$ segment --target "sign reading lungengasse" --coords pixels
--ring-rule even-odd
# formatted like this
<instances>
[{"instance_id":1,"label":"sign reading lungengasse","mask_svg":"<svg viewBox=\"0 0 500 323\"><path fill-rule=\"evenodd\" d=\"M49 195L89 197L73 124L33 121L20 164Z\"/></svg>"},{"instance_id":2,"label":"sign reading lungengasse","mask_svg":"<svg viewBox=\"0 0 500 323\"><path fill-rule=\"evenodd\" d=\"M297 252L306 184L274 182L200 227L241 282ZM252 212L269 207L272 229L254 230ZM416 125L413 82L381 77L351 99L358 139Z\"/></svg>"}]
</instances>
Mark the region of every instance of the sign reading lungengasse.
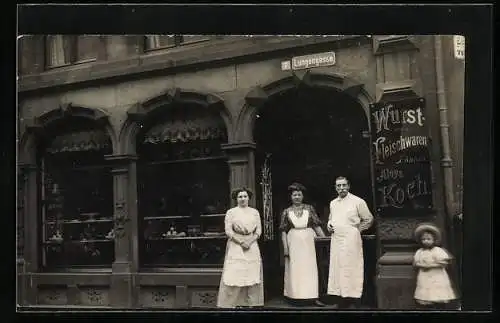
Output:
<instances>
[{"instance_id":1,"label":"sign reading lungengasse","mask_svg":"<svg viewBox=\"0 0 500 323\"><path fill-rule=\"evenodd\" d=\"M371 111L372 138L375 178L376 204L378 211L381 215L409 215L409 213L419 213L432 208L432 199L430 161L430 144L424 115L425 101L421 98L412 98L393 102L382 102L372 105Z\"/></svg>"},{"instance_id":2,"label":"sign reading lungengasse","mask_svg":"<svg viewBox=\"0 0 500 323\"><path fill-rule=\"evenodd\" d=\"M336 61L334 52L325 52L323 53L319 53L310 55L298 56L292 58L292 69L295 70L312 68L316 67L329 66L334 65Z\"/></svg>"}]
</instances>

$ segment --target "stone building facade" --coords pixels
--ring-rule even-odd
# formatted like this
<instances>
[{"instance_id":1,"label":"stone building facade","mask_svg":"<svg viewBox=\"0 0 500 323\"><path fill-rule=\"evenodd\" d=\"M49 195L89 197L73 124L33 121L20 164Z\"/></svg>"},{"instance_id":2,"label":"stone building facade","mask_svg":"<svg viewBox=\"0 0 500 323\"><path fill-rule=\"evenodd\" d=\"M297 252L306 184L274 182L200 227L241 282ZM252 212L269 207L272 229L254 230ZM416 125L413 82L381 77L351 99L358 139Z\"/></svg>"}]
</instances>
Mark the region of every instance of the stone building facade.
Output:
<instances>
[{"instance_id":1,"label":"stone building facade","mask_svg":"<svg viewBox=\"0 0 500 323\"><path fill-rule=\"evenodd\" d=\"M266 228L262 243L266 279L280 273L276 228L281 208L287 205L286 185L298 179L311 189L307 197L325 220L327 204L334 195L333 183L335 176L344 175L350 177L354 193L365 198L376 216L375 226L364 236L367 273L366 302L368 307L411 309L414 274L410 259L416 247L412 235L417 223L434 220L444 231L446 244L452 244L450 218L460 212L463 133L463 62L453 57L453 36L357 35L314 37L223 36L198 37L114 36L87 38L67 36L25 36L19 40L18 169L18 303L23 306L160 307L170 308L213 307L220 279L224 247L223 214L230 205L230 190L244 185L256 193L251 203L260 210ZM385 216L379 201L394 199L378 184L374 135L374 112L393 103L422 108L425 124L419 134L427 139L419 144L428 155L427 170L417 174L428 177L421 202L407 202L402 209ZM334 52L335 63L307 68L287 66L295 57ZM280 282L266 284L266 298L280 297ZM320 264L327 268L327 242L318 240ZM262 172L271 172L272 180Z\"/></svg>"}]
</instances>

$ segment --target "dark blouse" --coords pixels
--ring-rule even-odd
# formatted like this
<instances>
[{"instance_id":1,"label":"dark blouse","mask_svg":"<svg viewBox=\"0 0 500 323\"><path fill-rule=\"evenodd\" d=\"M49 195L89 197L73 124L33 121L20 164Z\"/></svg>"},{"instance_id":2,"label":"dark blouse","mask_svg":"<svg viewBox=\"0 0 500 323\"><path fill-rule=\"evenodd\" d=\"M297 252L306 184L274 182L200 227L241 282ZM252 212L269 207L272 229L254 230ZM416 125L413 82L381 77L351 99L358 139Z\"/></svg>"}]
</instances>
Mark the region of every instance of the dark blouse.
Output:
<instances>
[{"instance_id":1,"label":"dark blouse","mask_svg":"<svg viewBox=\"0 0 500 323\"><path fill-rule=\"evenodd\" d=\"M318 216L313 206L308 204L303 204L304 208L304 210L308 210L309 214L308 222L307 227L313 228L319 226L321 226L321 221ZM280 231L286 232L286 233L291 229L293 228L293 224L288 215L289 210L292 210L291 206L283 211L281 216Z\"/></svg>"}]
</instances>

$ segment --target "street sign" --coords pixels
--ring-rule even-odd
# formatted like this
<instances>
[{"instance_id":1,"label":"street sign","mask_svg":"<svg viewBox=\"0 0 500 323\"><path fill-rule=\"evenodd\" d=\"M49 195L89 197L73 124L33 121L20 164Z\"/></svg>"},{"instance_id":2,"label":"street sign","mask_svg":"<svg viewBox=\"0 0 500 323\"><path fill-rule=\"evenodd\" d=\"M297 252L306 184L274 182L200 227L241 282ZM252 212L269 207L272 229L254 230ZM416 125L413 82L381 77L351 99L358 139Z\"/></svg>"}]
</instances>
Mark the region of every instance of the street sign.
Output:
<instances>
[{"instance_id":1,"label":"street sign","mask_svg":"<svg viewBox=\"0 0 500 323\"><path fill-rule=\"evenodd\" d=\"M290 65L290 61L283 61L281 64L282 70L297 70L313 68L318 67L331 66L336 63L336 58L334 52L326 52L322 53L319 53L308 55L293 57Z\"/></svg>"},{"instance_id":2,"label":"street sign","mask_svg":"<svg viewBox=\"0 0 500 323\"><path fill-rule=\"evenodd\" d=\"M460 59L465 59L465 36L455 35L453 36L454 52L455 58Z\"/></svg>"}]
</instances>

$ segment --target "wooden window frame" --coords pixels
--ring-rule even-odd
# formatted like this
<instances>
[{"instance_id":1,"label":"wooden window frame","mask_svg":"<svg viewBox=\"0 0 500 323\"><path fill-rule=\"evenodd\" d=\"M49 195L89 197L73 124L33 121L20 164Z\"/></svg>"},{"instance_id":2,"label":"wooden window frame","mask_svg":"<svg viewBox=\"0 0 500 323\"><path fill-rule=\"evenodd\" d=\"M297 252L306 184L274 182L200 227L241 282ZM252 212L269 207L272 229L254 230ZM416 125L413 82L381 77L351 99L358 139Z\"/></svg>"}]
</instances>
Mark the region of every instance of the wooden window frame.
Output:
<instances>
[{"instance_id":1,"label":"wooden window frame","mask_svg":"<svg viewBox=\"0 0 500 323\"><path fill-rule=\"evenodd\" d=\"M48 36L45 36L44 41L45 65L45 70L50 70L68 66L88 63L97 61L100 56L100 51L101 50L97 49L95 54L95 58L92 58L80 60L77 59L78 45L78 36L82 35L61 35L65 40L69 41L69 57L68 62L58 65L51 65L50 62L51 57L49 55L49 40ZM100 36L96 35L99 41L101 41ZM58 35L50 35L53 36L60 36Z\"/></svg>"},{"instance_id":2,"label":"wooden window frame","mask_svg":"<svg viewBox=\"0 0 500 323\"><path fill-rule=\"evenodd\" d=\"M190 41L186 41L184 40L184 36L191 36L189 35L178 35L174 34L176 35L145 35L143 38L143 52L147 53L167 49L179 47L186 45L188 45L200 43L208 41L216 37L209 35L205 35L206 38L195 40ZM147 37L149 36L173 36L174 38L174 44L171 45L161 46L154 48L148 48L147 43Z\"/></svg>"}]
</instances>

